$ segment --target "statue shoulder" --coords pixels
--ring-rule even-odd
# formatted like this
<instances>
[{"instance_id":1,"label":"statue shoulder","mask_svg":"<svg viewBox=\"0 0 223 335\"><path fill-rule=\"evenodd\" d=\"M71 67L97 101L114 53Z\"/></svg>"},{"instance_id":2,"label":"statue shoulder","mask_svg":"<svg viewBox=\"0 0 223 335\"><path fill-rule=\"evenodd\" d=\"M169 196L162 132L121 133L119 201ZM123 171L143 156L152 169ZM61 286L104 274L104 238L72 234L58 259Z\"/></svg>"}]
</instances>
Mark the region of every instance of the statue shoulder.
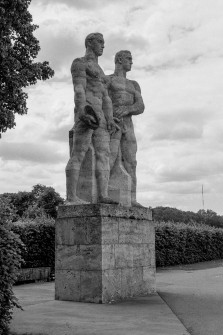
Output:
<instances>
[{"instance_id":1,"label":"statue shoulder","mask_svg":"<svg viewBox=\"0 0 223 335\"><path fill-rule=\"evenodd\" d=\"M76 77L81 76L86 76L86 61L84 57L80 57L82 58L77 58L73 60L71 67L71 70L72 76Z\"/></svg>"},{"instance_id":2,"label":"statue shoulder","mask_svg":"<svg viewBox=\"0 0 223 335\"><path fill-rule=\"evenodd\" d=\"M109 87L110 86L112 82L113 74L109 75L105 75L105 82L108 89Z\"/></svg>"},{"instance_id":3,"label":"statue shoulder","mask_svg":"<svg viewBox=\"0 0 223 335\"><path fill-rule=\"evenodd\" d=\"M131 80L131 82L136 90L137 91L141 93L141 89L137 81Z\"/></svg>"}]
</instances>

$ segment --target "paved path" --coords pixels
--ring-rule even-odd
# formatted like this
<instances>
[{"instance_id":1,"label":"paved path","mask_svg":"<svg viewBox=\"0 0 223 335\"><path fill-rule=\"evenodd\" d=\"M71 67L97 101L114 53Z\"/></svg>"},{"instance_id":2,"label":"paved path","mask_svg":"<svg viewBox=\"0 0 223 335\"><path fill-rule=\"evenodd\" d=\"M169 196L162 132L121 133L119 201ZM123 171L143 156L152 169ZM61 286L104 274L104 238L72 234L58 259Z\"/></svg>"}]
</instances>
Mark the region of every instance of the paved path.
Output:
<instances>
[{"instance_id":1,"label":"paved path","mask_svg":"<svg viewBox=\"0 0 223 335\"><path fill-rule=\"evenodd\" d=\"M190 265L170 267L162 269L158 269L157 274L157 290L160 295L189 331L191 335L223 335L223 260L207 262Z\"/></svg>"},{"instance_id":2,"label":"paved path","mask_svg":"<svg viewBox=\"0 0 223 335\"><path fill-rule=\"evenodd\" d=\"M10 329L18 334L49 335L189 335L185 328L157 293L149 297L134 299L128 302L104 305L100 304L81 303L57 301L54 300L54 283L39 283L25 285L15 286L14 289L16 295L19 299L25 311L15 310L13 316L13 321Z\"/></svg>"},{"instance_id":3,"label":"paved path","mask_svg":"<svg viewBox=\"0 0 223 335\"><path fill-rule=\"evenodd\" d=\"M158 293L146 298L140 298L125 302L108 305L54 301L54 283L41 283L15 286L14 290L25 311L15 310L11 328L16 334L37 335L142 335L223 335L223 260L183 266L168 267L157 271L157 289Z\"/></svg>"}]
</instances>

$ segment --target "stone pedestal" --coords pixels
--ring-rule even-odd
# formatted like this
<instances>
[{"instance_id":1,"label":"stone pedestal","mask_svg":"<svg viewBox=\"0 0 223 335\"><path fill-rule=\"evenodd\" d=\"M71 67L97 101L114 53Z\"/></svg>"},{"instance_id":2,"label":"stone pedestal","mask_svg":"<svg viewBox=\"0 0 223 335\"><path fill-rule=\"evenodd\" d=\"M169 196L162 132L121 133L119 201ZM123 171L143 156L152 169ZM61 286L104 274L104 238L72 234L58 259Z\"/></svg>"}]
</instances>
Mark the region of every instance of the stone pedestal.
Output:
<instances>
[{"instance_id":1,"label":"stone pedestal","mask_svg":"<svg viewBox=\"0 0 223 335\"><path fill-rule=\"evenodd\" d=\"M154 225L152 219L151 211L147 208L131 208L114 205L90 204L91 205L60 206L56 223L56 252L55 285L56 289L55 296L57 300L67 300L84 302L107 303L126 299L137 296L145 296L155 292L155 242Z\"/></svg>"}]
</instances>

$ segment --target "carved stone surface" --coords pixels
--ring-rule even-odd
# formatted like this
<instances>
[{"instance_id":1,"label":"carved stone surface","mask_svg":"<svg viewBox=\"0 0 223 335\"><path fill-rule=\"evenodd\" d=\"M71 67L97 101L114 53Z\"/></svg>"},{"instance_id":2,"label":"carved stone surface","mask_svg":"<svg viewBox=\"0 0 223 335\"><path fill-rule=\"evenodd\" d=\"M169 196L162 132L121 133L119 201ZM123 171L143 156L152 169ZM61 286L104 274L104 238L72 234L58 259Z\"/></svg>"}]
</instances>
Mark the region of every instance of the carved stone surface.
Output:
<instances>
[{"instance_id":1,"label":"carved stone surface","mask_svg":"<svg viewBox=\"0 0 223 335\"><path fill-rule=\"evenodd\" d=\"M106 78L101 68L98 63L98 57L102 55L104 47L104 42L103 35L99 33L92 33L86 37L85 43L86 49L86 54L82 57L74 60L71 67L71 71L74 89L75 113L75 124L69 138L70 146L70 158L66 167L67 199L67 204L82 204L87 202L77 196L78 182L79 184L79 194L82 195L86 190L88 193L88 187L94 193L93 175L95 175L97 183L97 197L96 202L105 203L117 203L108 197L108 187L110 172L109 158L110 148L110 136L117 128L113 119L112 104L107 92L106 83ZM89 162L89 168L85 169L82 174L80 172L84 158L91 145L94 149L94 162ZM87 180L87 184L81 189L81 182ZM91 168L90 176L87 174Z\"/></svg>"},{"instance_id":2,"label":"carved stone surface","mask_svg":"<svg viewBox=\"0 0 223 335\"><path fill-rule=\"evenodd\" d=\"M114 205L97 204L93 205L63 206L59 206L58 218L56 221L56 258L55 271L56 299L100 303L107 303L111 301L116 301L140 295L147 295L155 291L155 241L154 226L151 215L151 209L136 207L130 208Z\"/></svg>"},{"instance_id":3,"label":"carved stone surface","mask_svg":"<svg viewBox=\"0 0 223 335\"><path fill-rule=\"evenodd\" d=\"M132 115L141 114L144 110L144 106L139 85L134 81L126 79L126 73L131 70L132 58L130 51L119 51L115 57L115 73L110 76L105 76L98 63L98 57L102 55L104 46L104 40L102 34L94 33L87 36L85 41L86 49L85 56L74 60L71 67L74 90L75 112L75 125L69 133L70 157L66 169L67 195L66 204L103 203L115 203L127 206L140 206L136 200L136 152L137 148L132 119Z\"/></svg>"},{"instance_id":4,"label":"carved stone surface","mask_svg":"<svg viewBox=\"0 0 223 335\"><path fill-rule=\"evenodd\" d=\"M144 109L144 105L139 84L135 81L126 79L127 72L131 70L132 62L132 56L130 51L126 50L121 50L115 54L115 69L114 74L110 75L108 81L108 90L113 106L113 116L120 120L119 123L120 129L111 135L110 146L110 163L111 175L114 175L114 179L118 177L119 174L113 171L117 162L120 167L123 166L127 173L129 174L131 182L131 195L130 204L133 206L139 206L136 200L136 164L137 166L136 158L137 144L132 119L132 115L137 115L143 113Z\"/></svg>"}]
</instances>

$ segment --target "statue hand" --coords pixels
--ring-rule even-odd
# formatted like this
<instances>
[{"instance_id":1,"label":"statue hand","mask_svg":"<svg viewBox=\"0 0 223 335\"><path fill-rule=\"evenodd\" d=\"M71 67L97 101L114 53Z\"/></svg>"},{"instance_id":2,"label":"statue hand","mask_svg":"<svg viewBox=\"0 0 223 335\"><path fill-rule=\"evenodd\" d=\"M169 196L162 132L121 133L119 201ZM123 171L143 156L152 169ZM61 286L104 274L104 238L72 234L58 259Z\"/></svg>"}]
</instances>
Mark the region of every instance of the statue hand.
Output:
<instances>
[{"instance_id":1,"label":"statue hand","mask_svg":"<svg viewBox=\"0 0 223 335\"><path fill-rule=\"evenodd\" d=\"M120 128L117 124L117 123L112 120L107 122L107 127L110 134L111 135L115 133L116 131L120 130ZM117 119L116 117L115 119Z\"/></svg>"},{"instance_id":2,"label":"statue hand","mask_svg":"<svg viewBox=\"0 0 223 335\"><path fill-rule=\"evenodd\" d=\"M115 117L120 119L121 118L128 115L129 114L128 110L126 106L120 106L122 107L117 107L119 108L115 109L114 113Z\"/></svg>"},{"instance_id":3,"label":"statue hand","mask_svg":"<svg viewBox=\"0 0 223 335\"><path fill-rule=\"evenodd\" d=\"M91 115L87 114L82 115L84 114L82 114L80 118L85 124L89 126L89 128L93 129L97 129L98 127L98 123L96 119Z\"/></svg>"}]
</instances>

